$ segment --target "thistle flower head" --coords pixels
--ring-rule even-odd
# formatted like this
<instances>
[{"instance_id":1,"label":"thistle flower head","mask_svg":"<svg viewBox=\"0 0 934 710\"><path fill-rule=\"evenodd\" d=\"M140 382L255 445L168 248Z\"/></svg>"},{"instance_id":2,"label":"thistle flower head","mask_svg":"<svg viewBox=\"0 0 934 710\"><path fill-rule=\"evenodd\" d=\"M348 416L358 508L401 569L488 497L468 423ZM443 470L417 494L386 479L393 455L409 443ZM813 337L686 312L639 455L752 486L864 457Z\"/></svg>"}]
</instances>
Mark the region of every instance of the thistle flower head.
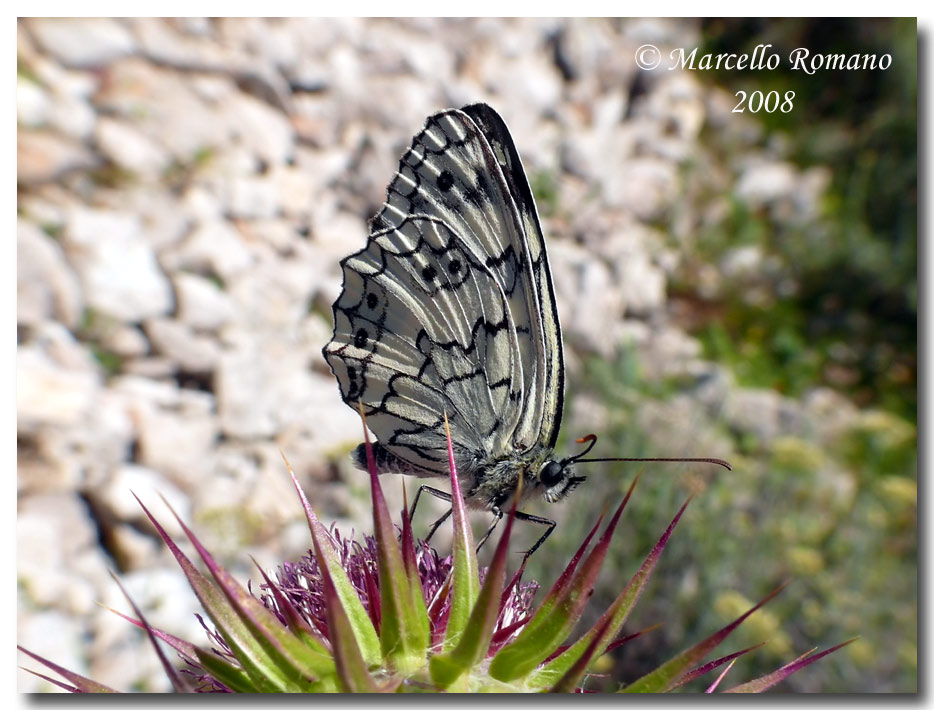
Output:
<instances>
[{"instance_id":1,"label":"thistle flower head","mask_svg":"<svg viewBox=\"0 0 934 710\"><path fill-rule=\"evenodd\" d=\"M536 606L537 582L521 582L522 568L508 575L507 560L515 509L507 518L489 567L480 569L452 457L451 474L454 538L452 554L442 557L424 542L415 542L405 510L400 529L393 525L370 455L374 534L355 540L321 524L292 475L309 524L312 547L298 562L282 564L272 576L260 569L262 580L255 595L224 570L182 522L182 527L210 575L203 575L150 513L143 507L189 580L211 623L203 622L212 647L203 648L151 627L133 605L138 619L127 618L148 633L176 690L192 692L417 692L448 691L579 692L600 656L645 632L641 630L619 638L624 623L639 598L687 503L682 507L610 607L571 644L568 638L582 616L620 517L635 487L635 481L604 527L602 514L562 573ZM735 621L619 690L623 692L664 692L698 680L721 666L725 668L706 690L717 690L735 659L757 647L740 650L707 662L703 661L743 620L778 593L777 589ZM731 688L734 692L761 692L843 644L817 654L805 655L763 677ZM111 690L22 649L69 681L49 680L73 692L103 692ZM186 665L181 671L174 669L155 640L159 638L174 648Z\"/></svg>"}]
</instances>

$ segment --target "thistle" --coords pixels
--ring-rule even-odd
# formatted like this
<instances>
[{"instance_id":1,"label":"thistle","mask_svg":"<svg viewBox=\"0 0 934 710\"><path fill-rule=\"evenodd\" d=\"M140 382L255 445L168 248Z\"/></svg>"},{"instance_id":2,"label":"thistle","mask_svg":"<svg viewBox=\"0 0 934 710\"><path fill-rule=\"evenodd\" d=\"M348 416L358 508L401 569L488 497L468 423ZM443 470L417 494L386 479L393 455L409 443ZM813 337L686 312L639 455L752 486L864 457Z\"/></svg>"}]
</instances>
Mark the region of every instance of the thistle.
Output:
<instances>
[{"instance_id":1,"label":"thistle","mask_svg":"<svg viewBox=\"0 0 934 710\"><path fill-rule=\"evenodd\" d=\"M233 579L179 520L210 576L202 574L143 505L143 509L177 560L212 623L208 632L212 648L203 648L151 627L133 604L137 619L124 617L148 633L176 692L578 692L586 690L586 682L600 656L651 630L647 629L617 638L689 501L680 509L631 579L594 625L570 645L567 638L582 615L623 510L632 495L638 476L592 545L607 513L603 513L537 608L531 604L539 585L521 581L524 562L514 574L507 576L507 555L516 509L511 510L489 566L480 570L449 444L454 532L452 555L442 558L424 542L415 543L407 511L402 511L401 535L392 523L367 441L375 533L358 542L324 528L288 467L307 518L313 547L298 563L285 563L272 578L260 569L263 582L258 597ZM730 624L619 690L623 692L667 692L726 666L705 691L718 689L735 660L758 646L730 653L707 663L702 662L743 620L776 595L778 588ZM762 677L732 687L725 692L760 692L850 641L813 655L806 654ZM72 692L115 692L23 649L25 653L59 674L67 683L37 674ZM171 645L185 664L180 671L170 663L156 639Z\"/></svg>"}]
</instances>

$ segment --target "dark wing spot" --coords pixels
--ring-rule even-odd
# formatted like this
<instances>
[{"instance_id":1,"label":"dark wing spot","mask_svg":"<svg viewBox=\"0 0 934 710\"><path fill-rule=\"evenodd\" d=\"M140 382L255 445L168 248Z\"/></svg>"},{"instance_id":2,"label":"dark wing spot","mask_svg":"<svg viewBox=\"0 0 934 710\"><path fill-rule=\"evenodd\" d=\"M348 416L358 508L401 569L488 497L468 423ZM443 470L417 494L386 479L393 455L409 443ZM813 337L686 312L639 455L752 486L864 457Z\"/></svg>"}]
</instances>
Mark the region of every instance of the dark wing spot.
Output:
<instances>
[{"instance_id":1,"label":"dark wing spot","mask_svg":"<svg viewBox=\"0 0 934 710\"><path fill-rule=\"evenodd\" d=\"M354 339L354 343L355 347L360 348L364 348L368 341L369 335L365 328L360 328L355 334Z\"/></svg>"},{"instance_id":2,"label":"dark wing spot","mask_svg":"<svg viewBox=\"0 0 934 710\"><path fill-rule=\"evenodd\" d=\"M433 265L429 264L423 268L422 272L422 276L426 282L430 282L434 280L437 276L437 272Z\"/></svg>"},{"instance_id":3,"label":"dark wing spot","mask_svg":"<svg viewBox=\"0 0 934 710\"><path fill-rule=\"evenodd\" d=\"M489 195L490 191L487 181L484 175L479 172L476 177L476 190L483 196Z\"/></svg>"},{"instance_id":4,"label":"dark wing spot","mask_svg":"<svg viewBox=\"0 0 934 710\"><path fill-rule=\"evenodd\" d=\"M436 184L439 190L446 192L454 185L454 176L447 170L442 170L437 179Z\"/></svg>"},{"instance_id":5,"label":"dark wing spot","mask_svg":"<svg viewBox=\"0 0 934 710\"><path fill-rule=\"evenodd\" d=\"M371 293L367 295L366 302L368 308L373 309L377 306L378 302L378 298L376 294Z\"/></svg>"},{"instance_id":6,"label":"dark wing spot","mask_svg":"<svg viewBox=\"0 0 934 710\"><path fill-rule=\"evenodd\" d=\"M457 259L452 259L448 266L449 274L455 275L459 273L462 267L461 261Z\"/></svg>"},{"instance_id":7,"label":"dark wing spot","mask_svg":"<svg viewBox=\"0 0 934 710\"><path fill-rule=\"evenodd\" d=\"M475 188L468 188L463 191L464 199L472 205L479 206L484 203L484 194L479 190Z\"/></svg>"}]
</instances>

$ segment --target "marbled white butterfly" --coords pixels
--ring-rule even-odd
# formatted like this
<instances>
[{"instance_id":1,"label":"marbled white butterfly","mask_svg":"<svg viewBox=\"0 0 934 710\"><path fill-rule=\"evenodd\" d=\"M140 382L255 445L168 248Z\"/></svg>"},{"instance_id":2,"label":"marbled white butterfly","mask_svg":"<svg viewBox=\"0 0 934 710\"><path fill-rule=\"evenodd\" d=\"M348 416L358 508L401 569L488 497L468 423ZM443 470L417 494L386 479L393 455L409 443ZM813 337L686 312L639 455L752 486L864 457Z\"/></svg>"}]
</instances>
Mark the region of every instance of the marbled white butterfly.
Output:
<instances>
[{"instance_id":1,"label":"marbled white butterfly","mask_svg":"<svg viewBox=\"0 0 934 710\"><path fill-rule=\"evenodd\" d=\"M367 425L379 441L373 447L378 471L426 477L449 477L445 415L449 422L455 460L466 502L495 514L487 538L523 479L523 499L536 495L556 503L585 480L572 471L575 463L622 459L583 459L596 437L582 454L558 460L553 454L562 414L565 374L560 326L544 240L535 202L515 145L501 116L483 103L434 113L401 159L382 208L370 223L370 237L364 249L342 260L343 290L333 306L335 334L322 351L339 383L343 400L356 410L361 402ZM531 551L537 548L554 528L554 521L522 513L516 517L550 526ZM362 444L353 452L356 465L366 469L366 451ZM423 485L422 489L450 501L450 495ZM710 459L661 459L723 462Z\"/></svg>"}]
</instances>

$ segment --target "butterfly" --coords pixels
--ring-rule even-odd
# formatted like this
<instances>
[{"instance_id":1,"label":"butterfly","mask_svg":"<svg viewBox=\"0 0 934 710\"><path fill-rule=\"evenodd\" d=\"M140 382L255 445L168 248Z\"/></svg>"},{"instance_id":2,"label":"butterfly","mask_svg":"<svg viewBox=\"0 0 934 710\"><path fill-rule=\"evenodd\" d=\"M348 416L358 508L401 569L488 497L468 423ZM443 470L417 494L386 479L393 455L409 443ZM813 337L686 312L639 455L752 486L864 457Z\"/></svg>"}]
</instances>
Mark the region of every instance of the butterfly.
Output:
<instances>
[{"instance_id":1,"label":"butterfly","mask_svg":"<svg viewBox=\"0 0 934 710\"><path fill-rule=\"evenodd\" d=\"M388 187L385 203L371 222L366 247L342 260L343 288L333 307L334 334L322 352L338 381L343 401L356 410L360 405L376 441L373 450L377 470L426 478L449 476L445 416L449 423L454 457L465 501L472 507L491 511L495 517L484 541L513 500L522 478L522 501L537 495L549 502L559 502L586 479L575 474L574 464L612 459L584 459L597 437L584 438L591 443L581 454L559 459L554 452L562 416L565 382L563 346L554 289L541 224L529 183L506 123L489 105L479 103L432 114L401 159L398 170ZM552 520L519 512L516 517L549 526L528 554L541 545L556 526ZM352 453L356 465L366 470L366 452L363 443ZM450 501L450 494L422 485L430 493Z\"/></svg>"}]
</instances>

